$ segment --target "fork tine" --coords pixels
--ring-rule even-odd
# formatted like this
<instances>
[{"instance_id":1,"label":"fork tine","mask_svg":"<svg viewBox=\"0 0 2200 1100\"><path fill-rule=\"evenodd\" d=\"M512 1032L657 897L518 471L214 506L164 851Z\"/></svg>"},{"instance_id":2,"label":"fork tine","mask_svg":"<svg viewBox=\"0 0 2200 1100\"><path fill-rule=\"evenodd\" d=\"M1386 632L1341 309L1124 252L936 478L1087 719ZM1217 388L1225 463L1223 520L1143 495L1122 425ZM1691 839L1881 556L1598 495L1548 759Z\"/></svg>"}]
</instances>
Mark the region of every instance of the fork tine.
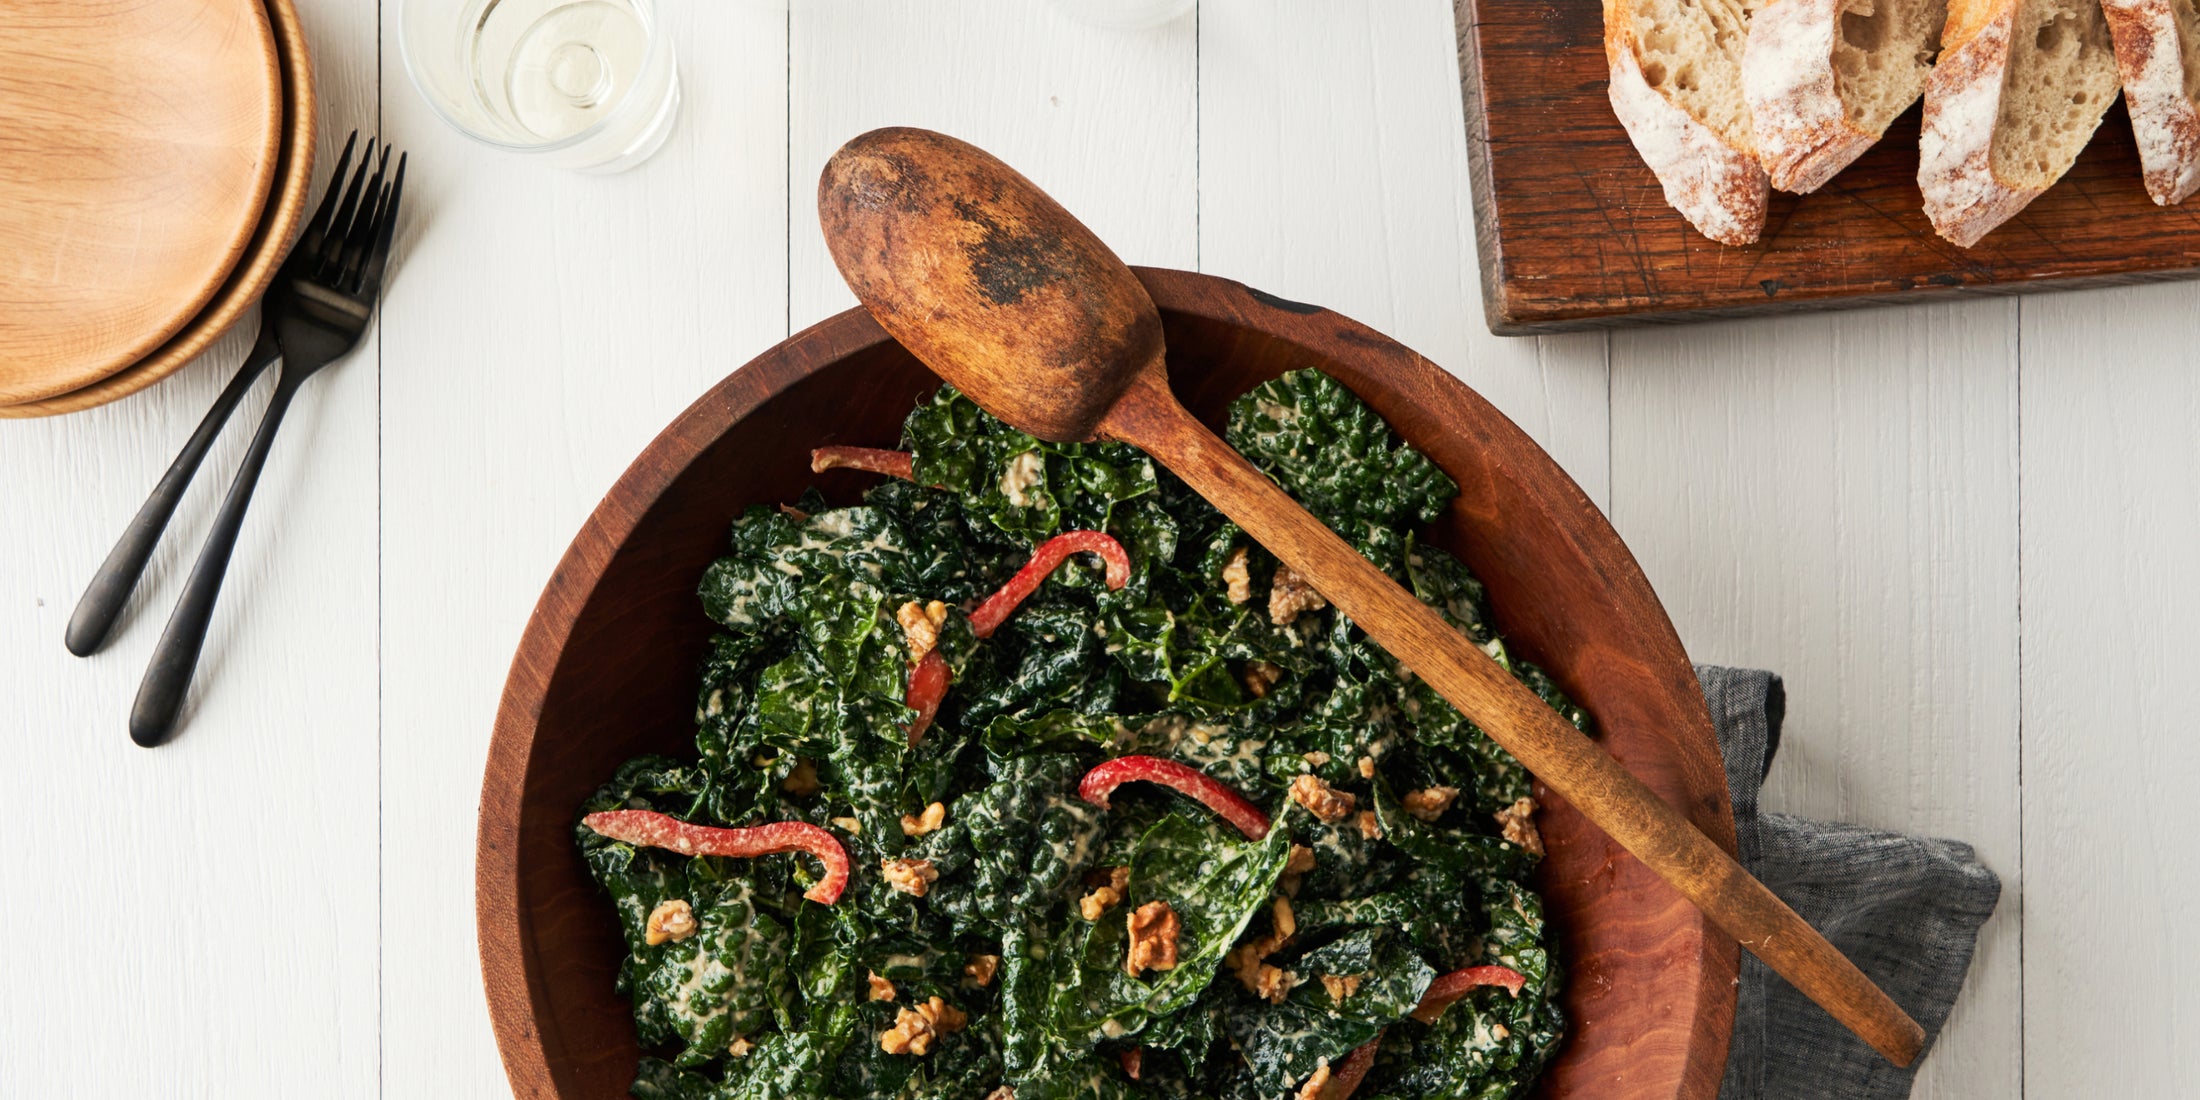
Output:
<instances>
[{"instance_id":1,"label":"fork tine","mask_svg":"<svg viewBox=\"0 0 2200 1100\"><path fill-rule=\"evenodd\" d=\"M340 193L340 187L355 148L358 132L355 128L348 137L322 201L299 241L293 254L297 256L310 257L318 253L330 224Z\"/></svg>"},{"instance_id":2,"label":"fork tine","mask_svg":"<svg viewBox=\"0 0 2200 1100\"><path fill-rule=\"evenodd\" d=\"M370 138L364 155L356 168L322 246L316 254L308 258L307 274L325 279L329 268L340 257L342 245L356 214L363 193L370 164L374 161L376 139Z\"/></svg>"},{"instance_id":3,"label":"fork tine","mask_svg":"<svg viewBox=\"0 0 2200 1100\"><path fill-rule=\"evenodd\" d=\"M383 185L390 148L385 144L378 164L364 191L362 203L345 235L340 253L332 253L333 267L329 274L333 286L349 291L354 284L367 248L373 241L381 208L386 201L386 190Z\"/></svg>"},{"instance_id":4,"label":"fork tine","mask_svg":"<svg viewBox=\"0 0 2200 1100\"><path fill-rule=\"evenodd\" d=\"M400 154L396 170L377 216L378 225L375 240L366 257L364 267L360 275L359 296L371 302L377 297L391 247L402 191L408 154Z\"/></svg>"}]
</instances>

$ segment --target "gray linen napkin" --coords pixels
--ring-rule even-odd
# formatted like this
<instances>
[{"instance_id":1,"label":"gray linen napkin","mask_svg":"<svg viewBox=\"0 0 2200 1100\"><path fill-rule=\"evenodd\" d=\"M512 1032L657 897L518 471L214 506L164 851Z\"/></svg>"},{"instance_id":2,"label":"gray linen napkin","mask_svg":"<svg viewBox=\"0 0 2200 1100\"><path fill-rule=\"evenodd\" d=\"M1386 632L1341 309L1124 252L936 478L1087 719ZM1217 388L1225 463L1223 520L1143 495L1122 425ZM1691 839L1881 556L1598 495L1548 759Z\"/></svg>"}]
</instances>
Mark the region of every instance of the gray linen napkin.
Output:
<instances>
[{"instance_id":1,"label":"gray linen napkin","mask_svg":"<svg viewBox=\"0 0 2200 1100\"><path fill-rule=\"evenodd\" d=\"M1980 927L1998 901L2000 882L1967 844L1759 812L1758 795L1778 746L1785 701L1782 681L1770 672L1696 666L1724 756L1742 864L1828 938L1925 1028L1928 1054L1964 982ZM1910 1095L1917 1066L1898 1070L1754 958L1743 953L1736 1022L1720 1100L1897 1100Z\"/></svg>"}]
</instances>

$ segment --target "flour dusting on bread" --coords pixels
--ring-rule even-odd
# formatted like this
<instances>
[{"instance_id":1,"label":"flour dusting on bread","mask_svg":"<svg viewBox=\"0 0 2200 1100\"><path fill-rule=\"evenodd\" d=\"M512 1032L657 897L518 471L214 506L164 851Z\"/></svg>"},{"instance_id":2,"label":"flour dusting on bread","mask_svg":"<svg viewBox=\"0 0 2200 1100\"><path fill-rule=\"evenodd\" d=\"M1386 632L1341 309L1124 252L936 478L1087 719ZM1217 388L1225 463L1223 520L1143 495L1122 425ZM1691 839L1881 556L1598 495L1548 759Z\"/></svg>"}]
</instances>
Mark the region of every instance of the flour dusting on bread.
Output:
<instances>
[{"instance_id":1,"label":"flour dusting on bread","mask_svg":"<svg viewBox=\"0 0 2200 1100\"><path fill-rule=\"evenodd\" d=\"M2192 0L2103 0L2146 188L2157 205L2179 203L2200 186L2200 56L2200 17Z\"/></svg>"}]
</instances>

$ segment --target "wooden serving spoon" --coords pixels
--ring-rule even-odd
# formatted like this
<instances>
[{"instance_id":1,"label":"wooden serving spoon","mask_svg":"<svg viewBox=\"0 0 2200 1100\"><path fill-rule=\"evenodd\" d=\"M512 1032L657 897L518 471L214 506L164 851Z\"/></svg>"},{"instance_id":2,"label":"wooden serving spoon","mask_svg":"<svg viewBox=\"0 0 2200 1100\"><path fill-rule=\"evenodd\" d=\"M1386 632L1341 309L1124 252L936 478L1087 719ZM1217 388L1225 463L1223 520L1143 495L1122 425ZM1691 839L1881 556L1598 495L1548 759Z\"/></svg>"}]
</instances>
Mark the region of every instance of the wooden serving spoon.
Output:
<instances>
[{"instance_id":1,"label":"wooden serving spoon","mask_svg":"<svg viewBox=\"0 0 2200 1100\"><path fill-rule=\"evenodd\" d=\"M1031 182L980 148L921 129L888 128L855 137L830 159L819 182L820 217L829 247L848 285L889 334L987 411L1018 428L1052 442L1111 440L1138 445L1237 523L1557 792L1782 976L1896 1065L1910 1065L1924 1044L1922 1028L1806 922L1635 777L1421 602L1345 543L1185 410L1169 391L1159 311L1127 266L1088 229Z\"/></svg>"}]
</instances>

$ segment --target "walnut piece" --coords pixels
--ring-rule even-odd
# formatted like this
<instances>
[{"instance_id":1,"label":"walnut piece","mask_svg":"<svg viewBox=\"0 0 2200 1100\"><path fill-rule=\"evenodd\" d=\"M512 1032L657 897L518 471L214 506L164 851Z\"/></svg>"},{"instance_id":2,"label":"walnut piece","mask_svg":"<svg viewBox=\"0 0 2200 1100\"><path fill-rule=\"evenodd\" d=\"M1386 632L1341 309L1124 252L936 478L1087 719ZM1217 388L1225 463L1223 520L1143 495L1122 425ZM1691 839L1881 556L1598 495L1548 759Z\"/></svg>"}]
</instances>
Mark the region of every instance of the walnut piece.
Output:
<instances>
[{"instance_id":1,"label":"walnut piece","mask_svg":"<svg viewBox=\"0 0 2200 1100\"><path fill-rule=\"evenodd\" d=\"M1410 791L1402 796L1402 805L1407 813L1424 822L1433 822L1449 809L1460 793L1459 788L1447 786L1433 786L1422 790Z\"/></svg>"},{"instance_id":2,"label":"walnut piece","mask_svg":"<svg viewBox=\"0 0 2200 1100\"><path fill-rule=\"evenodd\" d=\"M1087 921L1098 921L1107 910L1123 900L1128 885L1130 870L1126 865L1109 869L1109 882L1099 886L1079 900L1080 915Z\"/></svg>"},{"instance_id":3,"label":"walnut piece","mask_svg":"<svg viewBox=\"0 0 2200 1100\"><path fill-rule=\"evenodd\" d=\"M1314 869L1316 865L1315 853L1309 846L1294 844L1290 848L1284 874L1304 874Z\"/></svg>"},{"instance_id":4,"label":"walnut piece","mask_svg":"<svg viewBox=\"0 0 2200 1100\"><path fill-rule=\"evenodd\" d=\"M1274 576L1269 601L1269 613L1272 624L1278 626L1290 626L1304 611L1317 610L1328 607L1328 601L1289 567L1279 565Z\"/></svg>"},{"instance_id":5,"label":"walnut piece","mask_svg":"<svg viewBox=\"0 0 2200 1100\"><path fill-rule=\"evenodd\" d=\"M1267 661L1255 660L1247 663L1243 671L1242 680L1248 693L1257 699L1265 697L1274 684L1281 680L1284 670L1279 666Z\"/></svg>"},{"instance_id":6,"label":"walnut piece","mask_svg":"<svg viewBox=\"0 0 2200 1100\"><path fill-rule=\"evenodd\" d=\"M1263 962L1258 968L1252 990L1256 995L1273 1004L1281 1004L1287 997L1290 991L1301 982L1296 973Z\"/></svg>"},{"instance_id":7,"label":"walnut piece","mask_svg":"<svg viewBox=\"0 0 2200 1100\"><path fill-rule=\"evenodd\" d=\"M1234 549L1224 566L1221 574L1226 586L1228 599L1234 605L1243 605L1251 600L1252 588L1248 565L1248 550L1242 546Z\"/></svg>"},{"instance_id":8,"label":"walnut piece","mask_svg":"<svg viewBox=\"0 0 2200 1100\"><path fill-rule=\"evenodd\" d=\"M1333 1001L1340 1003L1354 994L1362 981L1362 976L1323 975L1321 981Z\"/></svg>"},{"instance_id":9,"label":"walnut piece","mask_svg":"<svg viewBox=\"0 0 2200 1100\"><path fill-rule=\"evenodd\" d=\"M736 1035L728 1047L728 1053L734 1058L745 1058L755 1049L755 1045L743 1036Z\"/></svg>"},{"instance_id":10,"label":"walnut piece","mask_svg":"<svg viewBox=\"0 0 2200 1100\"><path fill-rule=\"evenodd\" d=\"M923 836L939 829L943 823L946 810L943 803L936 801L928 804L919 815L902 815L900 819L901 828L905 836L912 837Z\"/></svg>"},{"instance_id":11,"label":"walnut piece","mask_svg":"<svg viewBox=\"0 0 2200 1100\"><path fill-rule=\"evenodd\" d=\"M1032 507L1041 503L1030 493L1044 478L1044 458L1035 449L1016 456L1008 462L998 485L1010 504L1016 507Z\"/></svg>"},{"instance_id":12,"label":"walnut piece","mask_svg":"<svg viewBox=\"0 0 2200 1100\"><path fill-rule=\"evenodd\" d=\"M1012 1087L1005 1085L998 1087L986 1096L985 1100L1015 1100L1015 1093Z\"/></svg>"},{"instance_id":13,"label":"walnut piece","mask_svg":"<svg viewBox=\"0 0 2200 1100\"><path fill-rule=\"evenodd\" d=\"M932 883L938 879L939 873L930 861L925 859L896 859L888 858L881 861L882 872L889 885L895 890L920 898L926 896Z\"/></svg>"},{"instance_id":14,"label":"walnut piece","mask_svg":"<svg viewBox=\"0 0 2200 1100\"><path fill-rule=\"evenodd\" d=\"M1310 1074L1297 1093L1298 1100L1320 1100L1323 1090L1331 1076L1331 1071L1327 1058L1322 1058L1314 1072Z\"/></svg>"},{"instance_id":15,"label":"walnut piece","mask_svg":"<svg viewBox=\"0 0 2200 1100\"><path fill-rule=\"evenodd\" d=\"M862 831L861 819L851 816L835 817L829 819L832 824L853 835L860 835Z\"/></svg>"},{"instance_id":16,"label":"walnut piece","mask_svg":"<svg viewBox=\"0 0 2200 1100\"><path fill-rule=\"evenodd\" d=\"M973 954L963 969L963 973L972 979L977 986L984 987L989 985L997 973L1001 962L1001 956L994 954Z\"/></svg>"},{"instance_id":17,"label":"walnut piece","mask_svg":"<svg viewBox=\"0 0 2200 1100\"><path fill-rule=\"evenodd\" d=\"M1135 978L1144 970L1168 971L1177 966L1177 939L1181 929L1179 918L1165 901L1153 901L1139 907L1128 915L1129 947L1124 971Z\"/></svg>"},{"instance_id":18,"label":"walnut piece","mask_svg":"<svg viewBox=\"0 0 2200 1100\"><path fill-rule=\"evenodd\" d=\"M1380 839L1382 831L1377 815L1372 811L1361 811L1357 814L1356 821L1359 830L1364 838L1370 840Z\"/></svg>"},{"instance_id":19,"label":"walnut piece","mask_svg":"<svg viewBox=\"0 0 2200 1100\"><path fill-rule=\"evenodd\" d=\"M1539 805L1531 798L1523 797L1510 806L1496 812L1495 819L1500 823L1504 839L1518 846L1532 855L1540 856L1546 853L1539 831L1532 819Z\"/></svg>"},{"instance_id":20,"label":"walnut piece","mask_svg":"<svg viewBox=\"0 0 2200 1100\"><path fill-rule=\"evenodd\" d=\"M1335 790L1318 777L1310 774L1300 774L1294 778L1289 789L1290 797L1326 823L1335 823L1352 813L1357 801L1352 794Z\"/></svg>"},{"instance_id":21,"label":"walnut piece","mask_svg":"<svg viewBox=\"0 0 2200 1100\"><path fill-rule=\"evenodd\" d=\"M800 797L816 793L821 785L813 764L809 759L798 759L790 773L781 782L781 789L790 794Z\"/></svg>"},{"instance_id":22,"label":"walnut piece","mask_svg":"<svg viewBox=\"0 0 2200 1100\"><path fill-rule=\"evenodd\" d=\"M1357 767L1360 774L1363 778L1370 779L1374 778L1376 769L1374 759L1370 756L1361 756L1357 762Z\"/></svg>"},{"instance_id":23,"label":"walnut piece","mask_svg":"<svg viewBox=\"0 0 2200 1100\"><path fill-rule=\"evenodd\" d=\"M902 604L896 611L896 620L902 628L911 664L920 661L937 646L940 631L946 619L948 608L943 602L935 600L921 605L913 600Z\"/></svg>"},{"instance_id":24,"label":"walnut piece","mask_svg":"<svg viewBox=\"0 0 2200 1100\"><path fill-rule=\"evenodd\" d=\"M681 899L671 899L659 903L648 916L645 926L645 942L653 947L667 941L680 942L694 935L699 926L689 902Z\"/></svg>"},{"instance_id":25,"label":"walnut piece","mask_svg":"<svg viewBox=\"0 0 2200 1100\"><path fill-rule=\"evenodd\" d=\"M869 1000L892 1002L897 998L898 991L892 982L874 972L868 972Z\"/></svg>"},{"instance_id":26,"label":"walnut piece","mask_svg":"<svg viewBox=\"0 0 2200 1100\"><path fill-rule=\"evenodd\" d=\"M1302 760L1311 767L1316 769L1326 766L1332 758L1328 753L1317 750L1301 753Z\"/></svg>"},{"instance_id":27,"label":"walnut piece","mask_svg":"<svg viewBox=\"0 0 2200 1100\"><path fill-rule=\"evenodd\" d=\"M898 1010L894 1026L880 1035L880 1047L888 1054L909 1054L921 1056L929 1053L936 1038L962 1030L967 1024L967 1015L946 1003L936 995L923 1003Z\"/></svg>"}]
</instances>

